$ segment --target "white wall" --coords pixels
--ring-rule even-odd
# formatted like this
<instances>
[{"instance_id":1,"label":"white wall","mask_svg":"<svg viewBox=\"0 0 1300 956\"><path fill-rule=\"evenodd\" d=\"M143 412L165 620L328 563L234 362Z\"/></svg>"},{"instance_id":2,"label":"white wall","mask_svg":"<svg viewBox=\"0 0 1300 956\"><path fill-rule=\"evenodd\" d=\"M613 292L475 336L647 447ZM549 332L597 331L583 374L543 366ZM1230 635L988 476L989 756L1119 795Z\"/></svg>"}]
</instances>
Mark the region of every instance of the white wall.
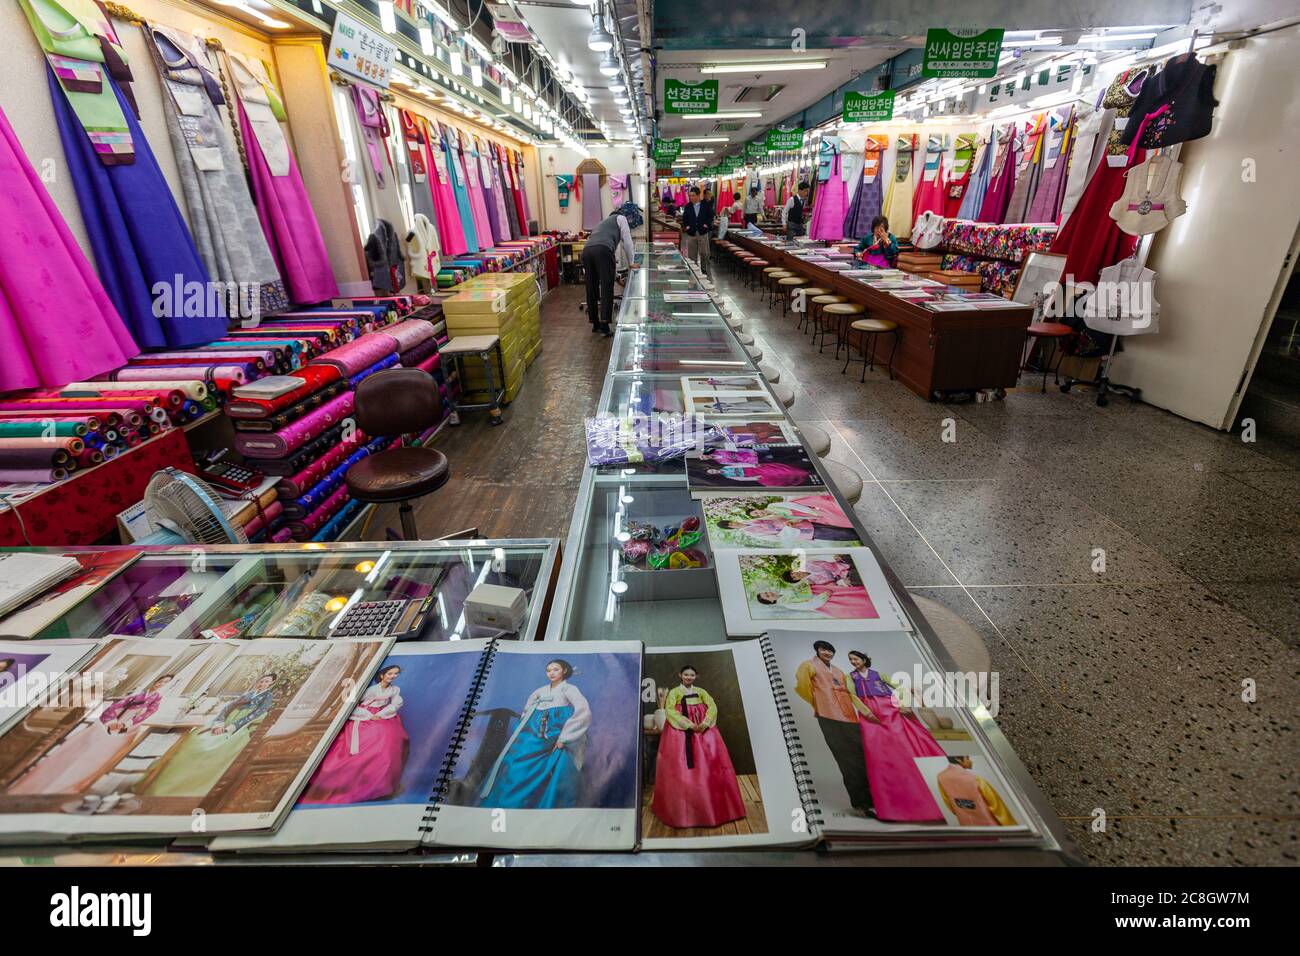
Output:
<instances>
[{"instance_id":1,"label":"white wall","mask_svg":"<svg viewBox=\"0 0 1300 956\"><path fill-rule=\"evenodd\" d=\"M544 219L540 225L543 230L564 230L576 232L582 229L582 202L571 195L568 208L562 211L559 205L559 196L555 178L557 174L574 176L583 156L575 151L561 147L539 147L538 151ZM591 158L599 160L609 174L630 174L636 169L635 152L630 148L590 149ZM632 199L640 205L644 204L644 178L634 174L629 184ZM602 209L607 216L614 209L608 185L602 189Z\"/></svg>"},{"instance_id":2,"label":"white wall","mask_svg":"<svg viewBox=\"0 0 1300 956\"><path fill-rule=\"evenodd\" d=\"M1233 400L1300 221L1300 181L1295 170L1300 159L1300 106L1295 77L1296 62L1300 62L1300 26L1247 41L1244 48L1230 52L1219 67L1216 88L1219 105L1210 137L1184 144L1182 193L1188 211L1158 234L1147 264L1157 272L1156 297L1162 307L1158 334L1128 338L1111 374L1116 381L1141 387L1145 401L1216 428L1228 427ZM1254 162L1254 182L1243 175L1243 162Z\"/></svg>"}]
</instances>

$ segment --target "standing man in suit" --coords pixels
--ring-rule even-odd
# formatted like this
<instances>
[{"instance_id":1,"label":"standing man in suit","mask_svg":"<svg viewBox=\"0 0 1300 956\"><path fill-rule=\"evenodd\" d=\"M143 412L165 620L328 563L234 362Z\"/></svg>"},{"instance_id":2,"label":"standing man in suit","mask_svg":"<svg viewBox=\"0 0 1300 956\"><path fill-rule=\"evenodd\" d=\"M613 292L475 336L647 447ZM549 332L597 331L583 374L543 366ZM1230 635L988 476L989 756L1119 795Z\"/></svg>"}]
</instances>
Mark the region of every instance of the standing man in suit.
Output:
<instances>
[{"instance_id":1,"label":"standing man in suit","mask_svg":"<svg viewBox=\"0 0 1300 956\"><path fill-rule=\"evenodd\" d=\"M682 213L683 255L687 258L697 259L705 275L711 275L709 263L711 257L710 234L713 222L713 210L711 204L703 199L699 186L692 186L689 192L689 200Z\"/></svg>"},{"instance_id":2,"label":"standing man in suit","mask_svg":"<svg viewBox=\"0 0 1300 956\"><path fill-rule=\"evenodd\" d=\"M797 186L796 194L788 198L782 212L782 220L785 227L787 242L806 234L805 219L805 207L810 191L809 183L801 182Z\"/></svg>"}]
</instances>

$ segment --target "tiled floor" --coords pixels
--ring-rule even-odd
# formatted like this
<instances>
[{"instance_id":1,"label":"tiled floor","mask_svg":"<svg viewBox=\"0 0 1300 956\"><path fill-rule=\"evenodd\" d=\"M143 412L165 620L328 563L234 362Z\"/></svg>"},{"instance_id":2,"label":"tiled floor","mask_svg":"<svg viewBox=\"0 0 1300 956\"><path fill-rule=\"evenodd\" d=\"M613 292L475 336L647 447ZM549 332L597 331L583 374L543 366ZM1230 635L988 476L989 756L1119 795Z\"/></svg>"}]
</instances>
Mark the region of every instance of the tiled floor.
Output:
<instances>
[{"instance_id":1,"label":"tiled floor","mask_svg":"<svg viewBox=\"0 0 1300 956\"><path fill-rule=\"evenodd\" d=\"M1252 446L1148 406L1118 400L1103 410L1088 395L1018 390L999 403L953 406L926 403L878 371L862 385L794 328L723 274L718 283L746 316L746 329L796 392L795 419L820 423L832 437L831 459L849 464L866 479L857 512L905 585L951 609L980 629L1000 677L1000 725L1088 858L1099 864L1297 863L1299 817L1296 730L1300 717L1300 449L1270 444L1266 435ZM428 538L472 526L487 536L565 536L582 469L582 419L594 412L607 361L609 343L590 334L577 287L565 286L543 301L544 350L500 429L473 415L439 442L452 461L453 481L419 506L417 521ZM370 538L397 524L396 510L384 509L370 522ZM946 425L955 425L956 442L942 441ZM1105 813L1105 830L1092 829L1098 811ZM1103 548L1104 572L1093 569Z\"/></svg>"},{"instance_id":2,"label":"tiled floor","mask_svg":"<svg viewBox=\"0 0 1300 956\"><path fill-rule=\"evenodd\" d=\"M1300 713L1300 450L1261 437L1253 445L1124 398L1100 409L1089 392L1013 391L1003 402L949 406L925 402L881 372L844 375L829 350L820 355L790 317L783 318L722 271L718 286L746 317L745 329L795 392L794 418L819 424L833 437L829 458L855 467L866 481L857 513L907 587L957 612L981 632L1000 678L1000 725L1090 861L1102 864L1297 863L1300 810L1296 734Z\"/></svg>"}]
</instances>

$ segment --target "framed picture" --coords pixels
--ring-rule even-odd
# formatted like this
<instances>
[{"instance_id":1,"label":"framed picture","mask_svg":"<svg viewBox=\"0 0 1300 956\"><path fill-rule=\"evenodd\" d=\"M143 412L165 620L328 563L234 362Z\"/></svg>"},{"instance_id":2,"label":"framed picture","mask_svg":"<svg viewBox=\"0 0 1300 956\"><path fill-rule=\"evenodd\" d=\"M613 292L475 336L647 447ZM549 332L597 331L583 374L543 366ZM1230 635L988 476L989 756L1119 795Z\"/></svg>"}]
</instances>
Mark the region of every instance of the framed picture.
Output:
<instances>
[{"instance_id":1,"label":"framed picture","mask_svg":"<svg viewBox=\"0 0 1300 956\"><path fill-rule=\"evenodd\" d=\"M1060 283L1063 276L1066 263L1066 256L1042 252L1031 252L1025 257L1012 298L1015 302L1034 307L1036 312L1040 311L1042 302L1051 297L1053 291Z\"/></svg>"}]
</instances>

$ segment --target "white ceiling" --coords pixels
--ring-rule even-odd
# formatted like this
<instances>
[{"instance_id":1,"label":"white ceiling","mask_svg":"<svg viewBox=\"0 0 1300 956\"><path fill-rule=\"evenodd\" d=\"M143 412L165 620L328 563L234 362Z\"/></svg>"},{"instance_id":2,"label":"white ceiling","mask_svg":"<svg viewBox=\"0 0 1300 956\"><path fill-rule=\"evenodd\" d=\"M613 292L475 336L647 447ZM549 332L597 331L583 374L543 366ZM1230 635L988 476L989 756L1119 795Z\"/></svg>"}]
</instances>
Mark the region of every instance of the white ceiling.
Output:
<instances>
[{"instance_id":1,"label":"white ceiling","mask_svg":"<svg viewBox=\"0 0 1300 956\"><path fill-rule=\"evenodd\" d=\"M861 73L871 70L904 49L900 47L860 47L807 51L799 54L770 50L703 50L662 51L657 55L658 99L662 111L664 78L690 81L715 78L719 81L719 115L730 111L760 111L763 117L732 121L745 124L737 131L715 131L716 122L727 120L722 114L710 120L689 119L663 114L659 124L659 137L664 138L711 136L728 136L728 143L683 144L683 149L711 149L704 162L712 162L784 119L806 108ZM824 69L797 71L761 70L743 73L704 74L699 66L735 62L788 62L801 59L827 61ZM737 102L736 97L743 87L783 84L784 88L770 101Z\"/></svg>"}]
</instances>

